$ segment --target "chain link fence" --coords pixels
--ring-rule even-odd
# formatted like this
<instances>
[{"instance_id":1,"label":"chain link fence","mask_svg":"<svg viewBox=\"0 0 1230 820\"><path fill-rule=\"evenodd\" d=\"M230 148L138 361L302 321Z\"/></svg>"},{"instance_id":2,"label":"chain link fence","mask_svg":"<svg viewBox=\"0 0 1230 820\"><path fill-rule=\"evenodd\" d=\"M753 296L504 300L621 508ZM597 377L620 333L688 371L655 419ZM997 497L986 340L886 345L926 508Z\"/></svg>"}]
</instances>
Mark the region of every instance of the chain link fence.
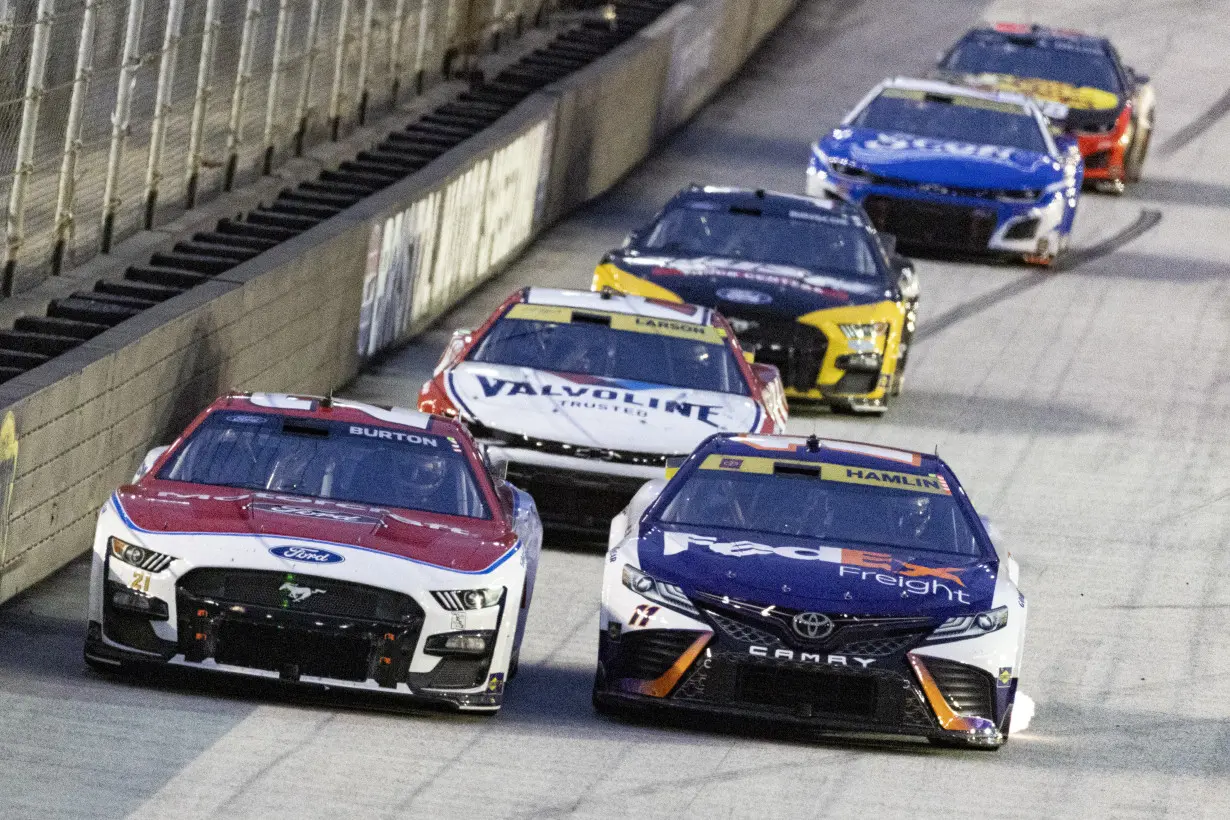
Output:
<instances>
[{"instance_id":1,"label":"chain link fence","mask_svg":"<svg viewBox=\"0 0 1230 820\"><path fill-rule=\"evenodd\" d=\"M138 231L164 223L218 193L249 182L322 140L336 140L466 63L458 57L495 47L558 4L555 0L0 0L0 201L5 202L3 295L11 295L83 262Z\"/></svg>"}]
</instances>

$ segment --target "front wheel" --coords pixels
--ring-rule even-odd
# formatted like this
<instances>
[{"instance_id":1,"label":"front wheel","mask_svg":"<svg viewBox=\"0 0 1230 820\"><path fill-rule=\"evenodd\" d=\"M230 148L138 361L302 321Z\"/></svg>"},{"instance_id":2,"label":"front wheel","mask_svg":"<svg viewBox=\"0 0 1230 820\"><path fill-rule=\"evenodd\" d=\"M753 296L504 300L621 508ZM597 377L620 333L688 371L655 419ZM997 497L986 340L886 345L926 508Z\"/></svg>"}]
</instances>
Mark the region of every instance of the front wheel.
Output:
<instances>
[{"instance_id":1,"label":"front wheel","mask_svg":"<svg viewBox=\"0 0 1230 820\"><path fill-rule=\"evenodd\" d=\"M1136 183L1140 181L1143 175L1143 167L1148 151L1151 139L1152 129L1152 122L1142 128L1138 128L1134 138L1129 146L1125 160L1124 167L1125 180L1130 183Z\"/></svg>"}]
</instances>

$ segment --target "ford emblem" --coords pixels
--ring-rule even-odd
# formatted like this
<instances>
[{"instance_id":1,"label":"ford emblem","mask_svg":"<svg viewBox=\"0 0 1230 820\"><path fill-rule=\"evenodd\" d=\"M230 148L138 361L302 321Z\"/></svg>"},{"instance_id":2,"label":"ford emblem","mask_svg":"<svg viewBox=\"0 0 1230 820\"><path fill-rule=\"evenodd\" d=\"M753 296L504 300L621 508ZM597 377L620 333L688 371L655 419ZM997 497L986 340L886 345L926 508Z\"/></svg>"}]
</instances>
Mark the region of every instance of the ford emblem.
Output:
<instances>
[{"instance_id":1,"label":"ford emblem","mask_svg":"<svg viewBox=\"0 0 1230 820\"><path fill-rule=\"evenodd\" d=\"M730 302L755 305L762 305L770 303L773 299L770 295L754 290L743 288L724 288L717 291L717 296L721 299Z\"/></svg>"},{"instance_id":2,"label":"ford emblem","mask_svg":"<svg viewBox=\"0 0 1230 820\"><path fill-rule=\"evenodd\" d=\"M278 557L298 562L317 564L330 564L344 561L343 556L323 549L313 547L288 545L270 548L269 552Z\"/></svg>"}]
</instances>

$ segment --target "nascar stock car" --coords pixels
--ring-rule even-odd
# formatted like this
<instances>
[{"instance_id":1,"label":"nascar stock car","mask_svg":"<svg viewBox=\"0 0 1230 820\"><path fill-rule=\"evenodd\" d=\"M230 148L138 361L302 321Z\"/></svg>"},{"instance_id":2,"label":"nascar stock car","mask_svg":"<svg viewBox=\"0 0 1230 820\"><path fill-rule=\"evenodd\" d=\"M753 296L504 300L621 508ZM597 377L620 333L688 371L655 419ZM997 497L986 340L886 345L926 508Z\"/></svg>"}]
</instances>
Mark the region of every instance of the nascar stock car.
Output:
<instances>
[{"instance_id":1,"label":"nascar stock car","mask_svg":"<svg viewBox=\"0 0 1230 820\"><path fill-rule=\"evenodd\" d=\"M878 229L896 235L903 246L926 247L949 252L1003 254L1046 266L1068 246L1082 183L1082 161L1073 139L1052 135L1048 121L1032 98L1014 93L982 90L929 80L894 78L879 83L830 134L814 145L807 173L807 192L818 195L828 191L859 201Z\"/></svg>"},{"instance_id":2,"label":"nascar stock car","mask_svg":"<svg viewBox=\"0 0 1230 820\"><path fill-rule=\"evenodd\" d=\"M1038 98L1045 112L1060 129L1074 134L1084 161L1084 179L1110 192L1123 192L1125 183L1140 180L1155 121L1155 95L1148 77L1125 65L1109 40L1072 31L1022 24L1003 23L970 31L939 59L939 75L967 83L1019 92Z\"/></svg>"},{"instance_id":3,"label":"nascar stock car","mask_svg":"<svg viewBox=\"0 0 1230 820\"><path fill-rule=\"evenodd\" d=\"M173 445L149 452L132 484L119 488L101 509L94 541L85 658L96 670L115 671L165 664L308 684L391 693L464 710L493 712L501 705L505 683L515 672L541 546L541 526L531 497L502 480L458 422L407 410L274 394L232 394L213 402Z\"/></svg>"},{"instance_id":4,"label":"nascar stock car","mask_svg":"<svg viewBox=\"0 0 1230 820\"><path fill-rule=\"evenodd\" d=\"M1022 657L1027 602L1017 588L1017 563L998 551L951 469L939 457L859 443L794 437L719 434L709 439L669 478L648 483L611 525L609 560L604 571L594 703L601 712L654 714L658 710L755 719L820 729L924 736L937 744L997 748L1007 739Z\"/></svg>"},{"instance_id":5,"label":"nascar stock car","mask_svg":"<svg viewBox=\"0 0 1230 820\"><path fill-rule=\"evenodd\" d=\"M530 288L514 293L477 331L457 330L434 373L420 392L419 410L462 419L476 438L508 462L509 477L533 495L546 525L605 538L611 519L646 481L660 475L668 456L688 454L713 431L770 432L784 428L787 410L778 372L772 366L748 364L724 317L707 308L611 293Z\"/></svg>"},{"instance_id":6,"label":"nascar stock car","mask_svg":"<svg viewBox=\"0 0 1230 820\"><path fill-rule=\"evenodd\" d=\"M885 412L889 398L899 394L916 319L919 285L911 262L893 253L894 240L877 233L859 207L843 201L754 190L692 186L678 193L648 225L630 234L622 248L608 252L595 270L592 287L714 307L729 319L743 346L759 362L770 363L780 369L788 397L825 402L837 410L876 414Z\"/></svg>"}]
</instances>

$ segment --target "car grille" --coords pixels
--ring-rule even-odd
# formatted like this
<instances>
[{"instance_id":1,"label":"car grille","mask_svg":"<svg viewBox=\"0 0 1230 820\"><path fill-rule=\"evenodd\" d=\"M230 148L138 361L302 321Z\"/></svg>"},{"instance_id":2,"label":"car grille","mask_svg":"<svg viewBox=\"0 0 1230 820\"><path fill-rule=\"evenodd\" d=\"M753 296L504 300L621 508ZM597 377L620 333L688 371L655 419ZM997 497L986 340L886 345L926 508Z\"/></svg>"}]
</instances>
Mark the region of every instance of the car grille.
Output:
<instances>
[{"instance_id":1,"label":"car grille","mask_svg":"<svg viewBox=\"0 0 1230 820\"><path fill-rule=\"evenodd\" d=\"M529 493L534 499L539 515L544 523L556 528L607 534L612 518L622 510L647 479L568 470L513 462L509 464L508 477L513 484Z\"/></svg>"},{"instance_id":2,"label":"car grille","mask_svg":"<svg viewBox=\"0 0 1230 820\"><path fill-rule=\"evenodd\" d=\"M780 371L784 386L803 391L816 389L821 367L827 350L828 340L822 331L817 328L794 321L784 321L777 317L750 314L737 310L728 316L744 350L754 354L756 362L773 365Z\"/></svg>"},{"instance_id":3,"label":"car grille","mask_svg":"<svg viewBox=\"0 0 1230 820\"><path fill-rule=\"evenodd\" d=\"M872 676L850 675L817 670L750 664L744 664L739 667L736 678L735 700L748 704L833 715L871 720L876 717L878 701L878 679Z\"/></svg>"},{"instance_id":4,"label":"car grille","mask_svg":"<svg viewBox=\"0 0 1230 820\"><path fill-rule=\"evenodd\" d=\"M502 442L502 446L526 449L549 454L589 459L611 463L645 466L664 467L668 454L641 452L575 445L551 440L546 440L524 435L494 429L477 422L467 424L474 439ZM687 455L685 451L672 455Z\"/></svg>"},{"instance_id":5,"label":"car grille","mask_svg":"<svg viewBox=\"0 0 1230 820\"><path fill-rule=\"evenodd\" d=\"M930 201L871 195L864 200L864 207L878 230L896 235L903 244L918 244L959 251L986 251L997 224L996 210L992 207L970 207L935 203Z\"/></svg>"},{"instance_id":6,"label":"car grille","mask_svg":"<svg viewBox=\"0 0 1230 820\"><path fill-rule=\"evenodd\" d=\"M953 661L931 657L922 658L924 664L951 707L960 714L991 718L994 714L994 702L995 686L993 677L983 670Z\"/></svg>"},{"instance_id":7,"label":"car grille","mask_svg":"<svg viewBox=\"0 0 1230 820\"><path fill-rule=\"evenodd\" d=\"M638 630L624 633L619 642L618 657L613 673L615 677L645 680L655 680L665 674L702 633L693 631L669 630Z\"/></svg>"},{"instance_id":8,"label":"car grille","mask_svg":"<svg viewBox=\"0 0 1230 820\"><path fill-rule=\"evenodd\" d=\"M423 610L410 596L388 590L337 580L293 573L250 570L210 569L194 570L184 575L178 585L181 591L194 598L226 603L363 620L402 623L418 620L423 617Z\"/></svg>"},{"instance_id":9,"label":"car grille","mask_svg":"<svg viewBox=\"0 0 1230 820\"><path fill-rule=\"evenodd\" d=\"M1091 153L1085 156L1084 161L1086 170L1098 170L1105 169L1109 166L1111 153L1107 150L1104 150Z\"/></svg>"},{"instance_id":10,"label":"car grille","mask_svg":"<svg viewBox=\"0 0 1230 820\"><path fill-rule=\"evenodd\" d=\"M282 672L292 666L297 674L349 681L364 681L370 676L371 643L361 637L339 636L301 629L286 628L280 625L223 620L217 628L214 658L218 663L248 668Z\"/></svg>"},{"instance_id":11,"label":"car grille","mask_svg":"<svg viewBox=\"0 0 1230 820\"><path fill-rule=\"evenodd\" d=\"M934 621L925 617L859 617L835 613L827 614L834 625L833 631L823 639L809 640L798 635L791 626L795 615L801 611L758 603L733 600L701 592L696 594L696 601L718 628L718 634L725 639L744 644L791 647L800 651L834 653L867 657L882 657L898 653L920 642L934 627Z\"/></svg>"}]
</instances>

